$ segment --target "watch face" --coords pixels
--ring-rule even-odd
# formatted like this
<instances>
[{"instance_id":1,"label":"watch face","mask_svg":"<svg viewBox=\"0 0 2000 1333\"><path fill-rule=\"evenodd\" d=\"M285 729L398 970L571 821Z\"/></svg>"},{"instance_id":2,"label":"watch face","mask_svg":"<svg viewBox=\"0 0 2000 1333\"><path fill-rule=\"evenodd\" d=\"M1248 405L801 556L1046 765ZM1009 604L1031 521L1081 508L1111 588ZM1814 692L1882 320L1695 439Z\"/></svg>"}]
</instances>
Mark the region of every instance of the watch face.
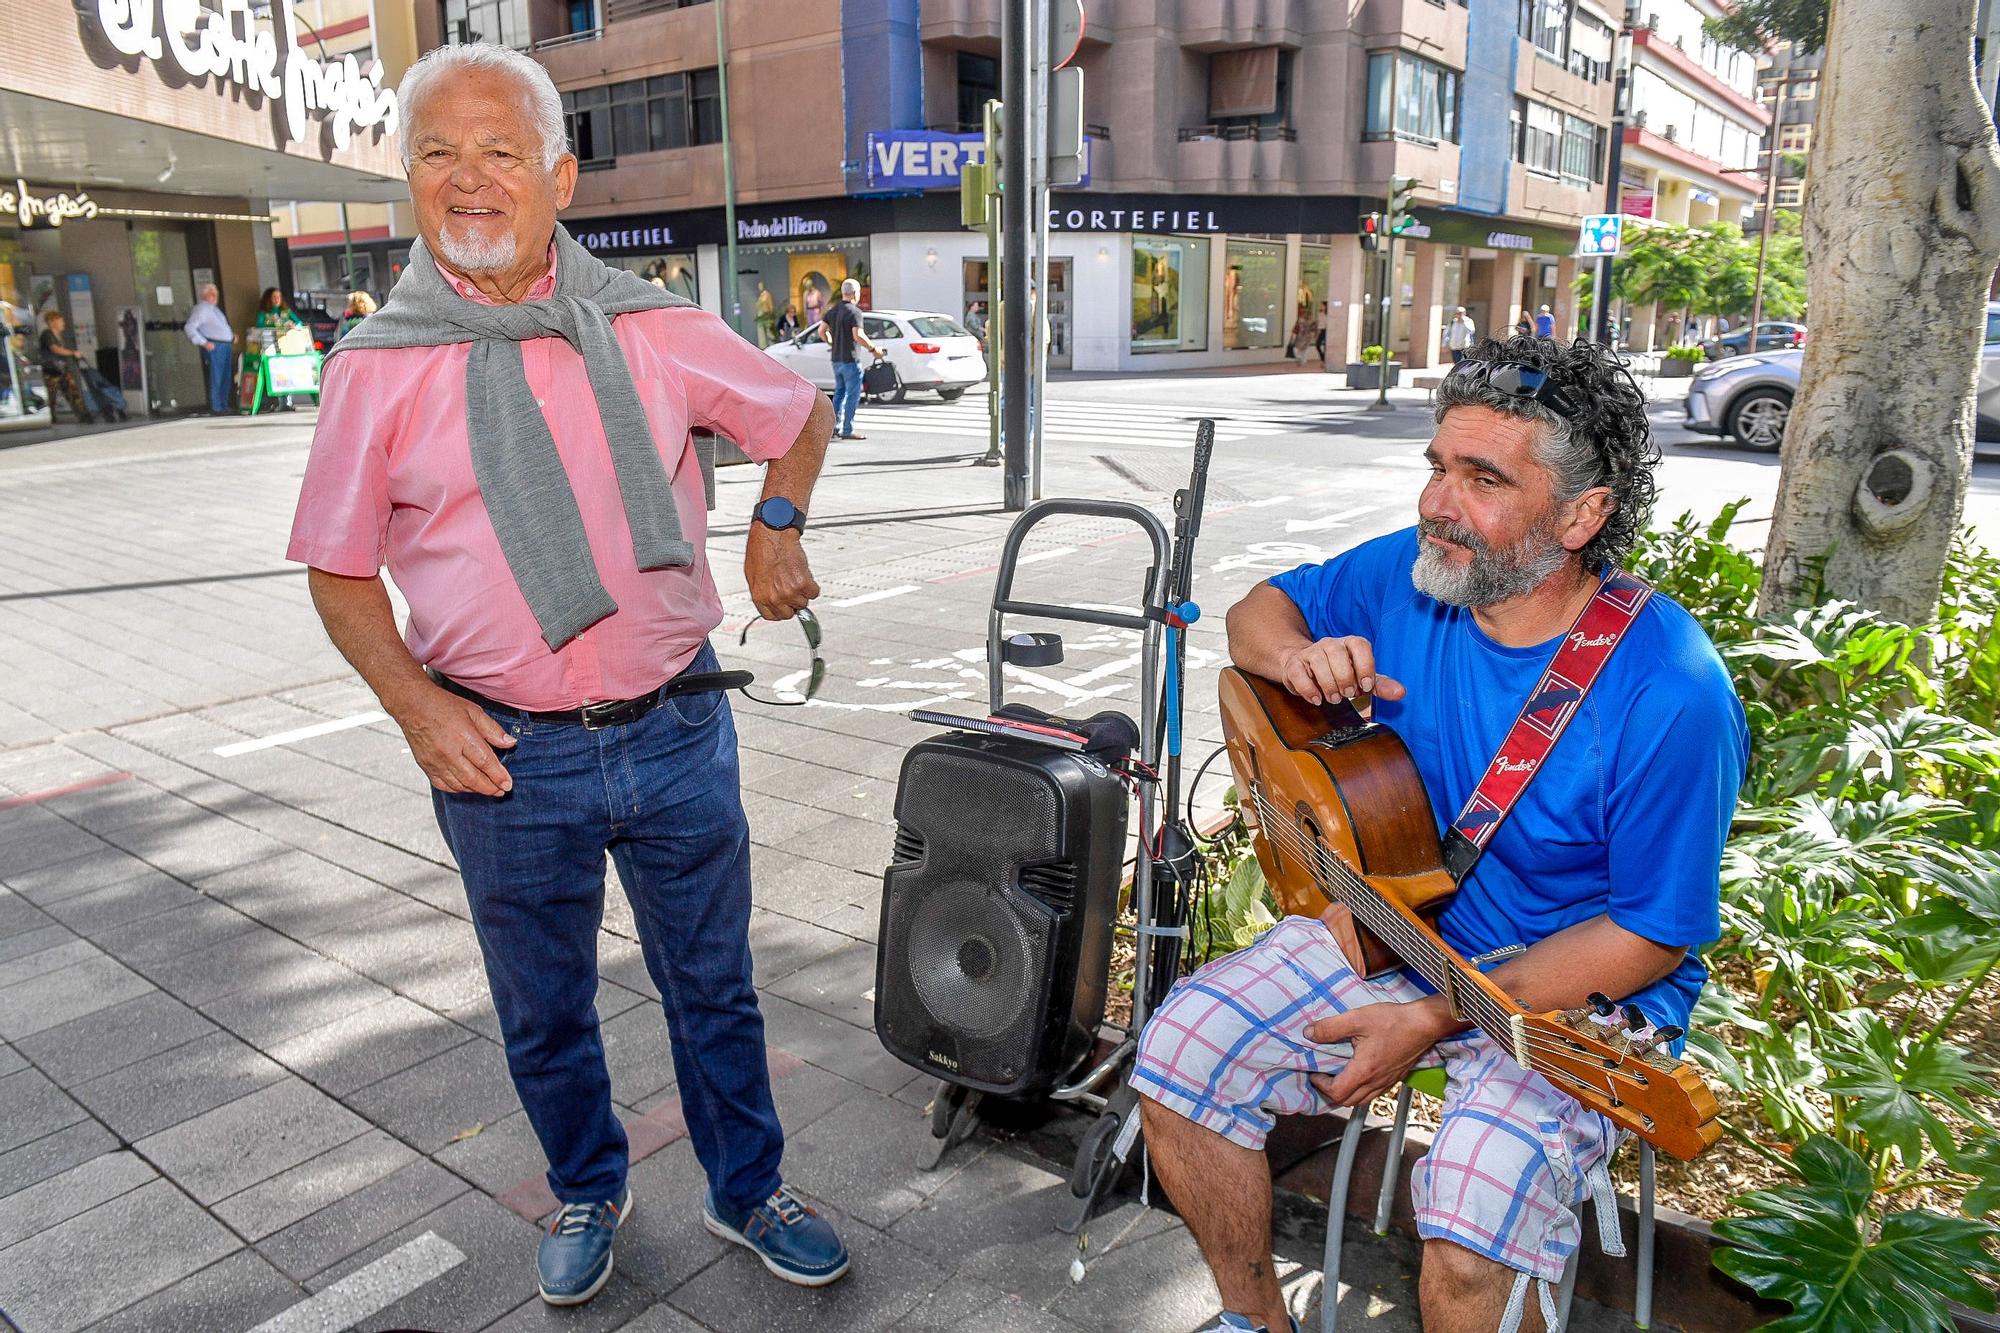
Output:
<instances>
[{"instance_id":1,"label":"watch face","mask_svg":"<svg viewBox=\"0 0 2000 1333\"><path fill-rule=\"evenodd\" d=\"M769 527L780 529L792 526L797 520L797 509L791 501L782 497L771 497L761 502L756 512L756 516Z\"/></svg>"}]
</instances>

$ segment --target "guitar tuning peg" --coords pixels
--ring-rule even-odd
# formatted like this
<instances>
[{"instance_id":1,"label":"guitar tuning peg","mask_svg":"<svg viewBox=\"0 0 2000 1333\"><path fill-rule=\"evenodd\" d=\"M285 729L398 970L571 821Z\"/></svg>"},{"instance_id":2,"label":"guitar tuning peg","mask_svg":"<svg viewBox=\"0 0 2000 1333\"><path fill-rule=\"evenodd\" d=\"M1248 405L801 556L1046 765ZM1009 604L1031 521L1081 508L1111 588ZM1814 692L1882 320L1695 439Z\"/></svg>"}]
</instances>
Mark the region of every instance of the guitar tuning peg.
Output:
<instances>
[{"instance_id":1,"label":"guitar tuning peg","mask_svg":"<svg viewBox=\"0 0 2000 1333\"><path fill-rule=\"evenodd\" d=\"M1612 1000L1601 992L1591 992L1587 997L1587 1002L1599 1018L1607 1018L1612 1017L1616 1010L1616 1006Z\"/></svg>"},{"instance_id":2,"label":"guitar tuning peg","mask_svg":"<svg viewBox=\"0 0 2000 1333\"><path fill-rule=\"evenodd\" d=\"M1675 1025L1669 1025L1656 1029L1648 1029L1643 1033L1634 1035L1629 1044L1630 1052L1642 1057L1656 1049L1664 1048L1683 1035L1684 1029Z\"/></svg>"},{"instance_id":3,"label":"guitar tuning peg","mask_svg":"<svg viewBox=\"0 0 2000 1333\"><path fill-rule=\"evenodd\" d=\"M1623 1016L1627 1027L1636 1033L1649 1030L1651 1026L1650 1022L1645 1016L1643 1012L1636 1004L1626 1003L1621 1007Z\"/></svg>"}]
</instances>

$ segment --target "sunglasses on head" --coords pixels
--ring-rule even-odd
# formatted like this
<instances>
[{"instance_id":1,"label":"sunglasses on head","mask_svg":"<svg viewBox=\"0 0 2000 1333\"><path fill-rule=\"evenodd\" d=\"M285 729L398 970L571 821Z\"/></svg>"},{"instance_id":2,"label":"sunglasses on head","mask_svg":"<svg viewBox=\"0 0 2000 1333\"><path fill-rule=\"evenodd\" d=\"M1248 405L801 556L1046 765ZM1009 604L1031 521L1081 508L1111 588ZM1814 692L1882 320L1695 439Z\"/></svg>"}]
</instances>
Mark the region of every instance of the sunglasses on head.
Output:
<instances>
[{"instance_id":1,"label":"sunglasses on head","mask_svg":"<svg viewBox=\"0 0 2000 1333\"><path fill-rule=\"evenodd\" d=\"M767 697L753 692L746 685L741 692L754 701L773 706L802 706L817 694L826 676L826 664L820 652L822 640L822 629L814 613L808 608L797 611L794 618L801 627L809 649L810 663L808 678L801 697L789 699ZM745 645L752 626L764 622L753 620L744 626L739 638L739 647Z\"/></svg>"},{"instance_id":2,"label":"sunglasses on head","mask_svg":"<svg viewBox=\"0 0 2000 1333\"><path fill-rule=\"evenodd\" d=\"M1534 401L1565 418L1573 418L1580 409L1580 405L1545 372L1517 363L1465 362L1457 373L1465 373L1477 366L1493 389L1505 396Z\"/></svg>"}]
</instances>

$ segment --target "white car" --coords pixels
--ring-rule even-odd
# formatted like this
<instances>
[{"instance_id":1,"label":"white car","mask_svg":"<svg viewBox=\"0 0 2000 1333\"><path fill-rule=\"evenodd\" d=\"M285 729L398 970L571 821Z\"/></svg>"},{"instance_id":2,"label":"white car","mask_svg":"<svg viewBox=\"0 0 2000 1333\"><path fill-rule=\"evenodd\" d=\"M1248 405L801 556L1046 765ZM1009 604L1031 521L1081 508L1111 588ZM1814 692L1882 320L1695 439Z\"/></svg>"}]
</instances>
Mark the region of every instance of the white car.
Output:
<instances>
[{"instance_id":1,"label":"white car","mask_svg":"<svg viewBox=\"0 0 2000 1333\"><path fill-rule=\"evenodd\" d=\"M953 318L935 313L875 309L862 313L862 334L886 352L899 377L899 386L889 397L901 403L909 390L934 390L945 402L958 398L972 385L986 381L988 367L978 339ZM767 353L820 389L831 392L835 384L829 346L817 323L800 334L768 346ZM868 362L867 353L857 347L864 370Z\"/></svg>"}]
</instances>

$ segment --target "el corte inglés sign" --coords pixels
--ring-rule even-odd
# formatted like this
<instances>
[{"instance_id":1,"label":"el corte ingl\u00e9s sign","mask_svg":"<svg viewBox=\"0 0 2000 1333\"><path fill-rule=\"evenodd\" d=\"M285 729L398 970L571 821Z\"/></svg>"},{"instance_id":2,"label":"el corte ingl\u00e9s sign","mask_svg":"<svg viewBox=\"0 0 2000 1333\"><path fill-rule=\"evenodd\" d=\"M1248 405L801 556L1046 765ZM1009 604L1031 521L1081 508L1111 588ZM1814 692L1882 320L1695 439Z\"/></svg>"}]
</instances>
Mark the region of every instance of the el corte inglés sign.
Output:
<instances>
[{"instance_id":1,"label":"el corte ingl\u00e9s sign","mask_svg":"<svg viewBox=\"0 0 2000 1333\"><path fill-rule=\"evenodd\" d=\"M0 184L0 217L11 215L25 228L41 225L57 227L70 218L92 219L96 216L99 207L85 192L72 195L62 192L39 196L31 193L25 181L17 178L12 187Z\"/></svg>"},{"instance_id":2,"label":"el corte ingl\u00e9s sign","mask_svg":"<svg viewBox=\"0 0 2000 1333\"><path fill-rule=\"evenodd\" d=\"M310 58L297 46L298 25L291 0L275 0L269 21L260 23L247 0L217 0L219 8L209 8L197 0L96 0L95 13L106 40L120 53L173 63L188 76L235 83L281 104L291 141L306 141L309 116L326 118L336 147L348 147L354 130L380 125L387 134L397 129L398 109L394 89L382 87L382 62L373 59L365 72L353 55L324 60Z\"/></svg>"}]
</instances>

